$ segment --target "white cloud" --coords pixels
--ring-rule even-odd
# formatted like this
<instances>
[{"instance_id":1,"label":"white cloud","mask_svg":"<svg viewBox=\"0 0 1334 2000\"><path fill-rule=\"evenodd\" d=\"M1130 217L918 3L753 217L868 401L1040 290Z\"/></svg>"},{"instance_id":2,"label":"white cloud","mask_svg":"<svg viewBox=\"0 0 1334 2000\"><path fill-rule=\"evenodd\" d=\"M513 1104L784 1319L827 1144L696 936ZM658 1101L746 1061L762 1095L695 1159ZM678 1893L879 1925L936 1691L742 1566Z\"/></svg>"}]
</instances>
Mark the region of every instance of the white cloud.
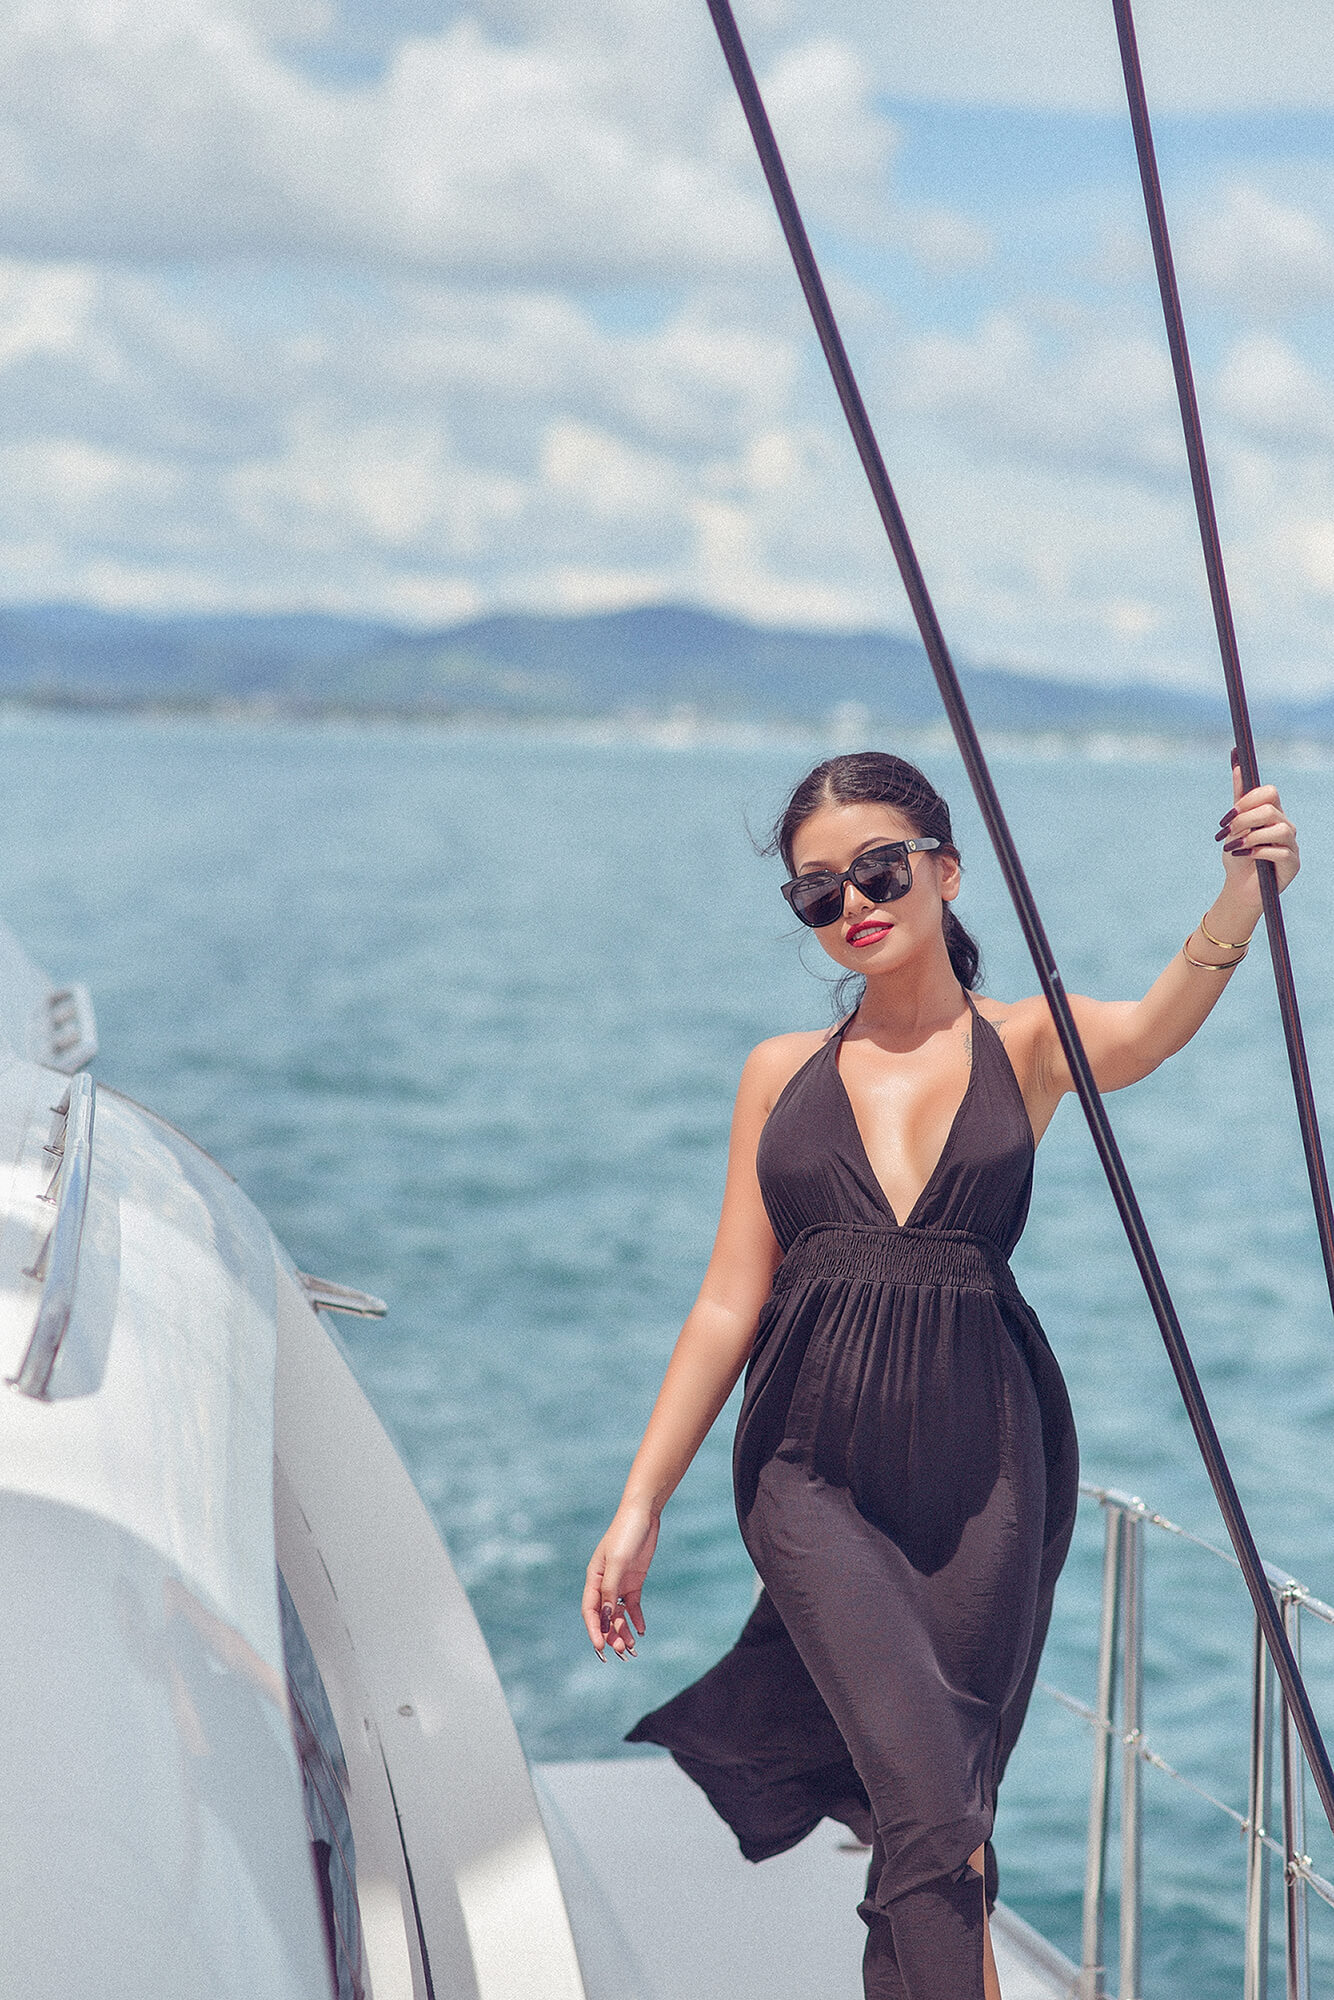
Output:
<instances>
[{"instance_id":1,"label":"white cloud","mask_svg":"<svg viewBox=\"0 0 1334 2000\"><path fill-rule=\"evenodd\" d=\"M295 45L317 42L332 35L337 28L338 10L331 0L230 0L230 11L255 31L280 43Z\"/></svg>"},{"instance_id":2,"label":"white cloud","mask_svg":"<svg viewBox=\"0 0 1334 2000\"><path fill-rule=\"evenodd\" d=\"M293 68L275 46L307 19L304 8L226 5L226 0L31 0L0 23L0 246L17 254L78 258L283 257L411 268L505 282L697 281L711 274L752 276L781 266L781 244L726 81L701 28L672 39L648 8L571 20L565 8L534 9L528 34L494 35L469 15L400 43L382 76L355 86L322 84ZM829 36L780 53L771 76L776 113L792 135L794 166L816 212L826 207L878 234L889 222L909 251L935 261L976 256L979 234L963 217L894 206L885 180L896 134L874 105L872 79L845 45Z\"/></svg>"},{"instance_id":3,"label":"white cloud","mask_svg":"<svg viewBox=\"0 0 1334 2000\"><path fill-rule=\"evenodd\" d=\"M1220 673L1170 372L1159 340L1133 331L1115 331L1090 314L1031 303L1027 309L984 315L970 333L910 337L866 373L873 400L888 411L883 423L893 474L948 633L961 653L1085 678L1166 680L1216 690ZM1256 692L1288 693L1334 686L1334 379L1287 343L1257 332L1230 343L1217 370L1202 370L1200 386L1232 591L1249 675Z\"/></svg>"},{"instance_id":4,"label":"white cloud","mask_svg":"<svg viewBox=\"0 0 1334 2000\"><path fill-rule=\"evenodd\" d=\"M693 571L705 600L722 610L757 622L784 625L838 626L863 623L868 594L788 565L774 563L763 515L735 500L700 497L692 505L695 540Z\"/></svg>"},{"instance_id":5,"label":"white cloud","mask_svg":"<svg viewBox=\"0 0 1334 2000\"><path fill-rule=\"evenodd\" d=\"M777 622L905 626L907 613L881 530L819 363L707 21L648 0L479 0L342 84L283 53L326 32L316 0L10 0L0 0L0 242L17 251L0 269L0 555L13 592L163 608L305 605L432 623L509 603L580 609L675 597ZM1142 254L1015 276L977 218L903 197L900 128L881 94L1117 105L1119 86L1102 0L993 4L759 0L743 11L803 204L840 251L827 273L949 633L959 652L1095 676L1217 680L1170 376L1157 328L1138 306ZM1215 313L1201 379L1235 597L1254 676L1328 678L1334 655L1334 378L1281 319L1334 292L1334 243L1316 190L1237 170L1219 194L1197 176L1180 245L1184 274ZM1237 0L1218 0L1194 80L1172 69L1177 0L1140 0L1154 102L1226 96ZM943 275L905 287L892 248ZM1274 33L1326 34L1278 7Z\"/></svg>"},{"instance_id":6,"label":"white cloud","mask_svg":"<svg viewBox=\"0 0 1334 2000\"><path fill-rule=\"evenodd\" d=\"M491 39L466 18L437 35L402 42L386 75L359 88L320 86L282 61L253 23L221 0L121 0L34 0L3 23L5 61L0 67L0 242L23 255L158 257L250 255L340 258L485 274L546 272L599 278L750 269L773 257L771 227L758 191L738 186L687 127L669 133L639 122L610 52L558 33L518 44Z\"/></svg>"},{"instance_id":7,"label":"white cloud","mask_svg":"<svg viewBox=\"0 0 1334 2000\"><path fill-rule=\"evenodd\" d=\"M585 520L666 524L688 499L688 483L681 478L681 469L665 455L637 449L602 428L564 417L548 426L542 439L539 470L543 485L556 503L576 507Z\"/></svg>"},{"instance_id":8,"label":"white cloud","mask_svg":"<svg viewBox=\"0 0 1334 2000\"><path fill-rule=\"evenodd\" d=\"M935 333L909 338L890 363L882 361L887 393L908 411L933 418L984 456L1000 455L1047 463L1083 475L1102 473L1154 481L1177 468L1181 452L1169 361L1160 343L1140 333L1120 331L1089 313L1030 310L989 313L966 335Z\"/></svg>"},{"instance_id":9,"label":"white cloud","mask_svg":"<svg viewBox=\"0 0 1334 2000\"><path fill-rule=\"evenodd\" d=\"M0 371L35 357L71 354L77 349L96 287L93 274L86 269L55 266L36 268L13 262L0 262Z\"/></svg>"},{"instance_id":10,"label":"white cloud","mask_svg":"<svg viewBox=\"0 0 1334 2000\"><path fill-rule=\"evenodd\" d=\"M830 213L843 214L849 200L860 210L883 183L900 139L896 130L871 105L874 83L866 64L846 42L824 36L784 49L765 74L762 86L766 106L780 139L788 168L807 199ZM748 160L750 141L741 134L739 112L731 121L738 149Z\"/></svg>"},{"instance_id":11,"label":"white cloud","mask_svg":"<svg viewBox=\"0 0 1334 2000\"><path fill-rule=\"evenodd\" d=\"M761 77L762 94L804 214L853 239L903 248L933 270L963 268L983 261L991 248L989 233L972 218L939 206L903 203L893 192L890 170L901 145L901 130L876 106L876 80L867 63L847 42L826 36L783 49ZM739 173L746 170L752 145L738 107L732 102L721 119L721 134Z\"/></svg>"},{"instance_id":12,"label":"white cloud","mask_svg":"<svg viewBox=\"0 0 1334 2000\"><path fill-rule=\"evenodd\" d=\"M899 99L1118 112L1125 101L1110 5L1098 0L932 0L825 0L821 10L826 27L866 52L880 90ZM1334 107L1334 10L1310 0L1270 0L1262 7L1249 0L1137 0L1135 11L1147 90L1156 109L1185 112ZM738 15L759 43L790 33L809 12L807 0L738 0Z\"/></svg>"},{"instance_id":13,"label":"white cloud","mask_svg":"<svg viewBox=\"0 0 1334 2000\"><path fill-rule=\"evenodd\" d=\"M304 419L298 414L274 457L240 464L224 487L235 505L237 525L318 557L338 546L365 544L376 550L417 552L427 548L462 561L482 555L495 531L524 511L524 485L512 476L457 462L438 430L434 435L415 426L369 426Z\"/></svg>"},{"instance_id":14,"label":"white cloud","mask_svg":"<svg viewBox=\"0 0 1334 2000\"><path fill-rule=\"evenodd\" d=\"M1274 320L1334 296L1334 235L1319 216L1307 208L1278 200L1264 190L1235 182L1209 211L1195 217L1181 235L1179 255L1183 275L1215 296L1234 303L1261 319Z\"/></svg>"},{"instance_id":15,"label":"white cloud","mask_svg":"<svg viewBox=\"0 0 1334 2000\"><path fill-rule=\"evenodd\" d=\"M561 277L661 276L759 269L773 259L772 227L758 193L738 184L688 132L665 133L638 126L607 54L553 40L508 47L491 41L466 20L440 36L406 43L387 76L356 110L378 136L369 165L361 233L365 249L471 274L560 273Z\"/></svg>"},{"instance_id":16,"label":"white cloud","mask_svg":"<svg viewBox=\"0 0 1334 2000\"><path fill-rule=\"evenodd\" d=\"M327 323L318 295L278 342L226 310L241 276L190 302L160 281L75 267L58 274L12 267L0 286L0 541L22 594L124 601L137 589L145 606L316 604L414 620L457 615L486 603L623 602L647 594L722 601L764 619L815 611L856 621L884 608L860 586L829 577L819 544L774 568L777 528L823 494L838 515L853 477L824 435L785 423L802 394L791 333L729 324L715 300L687 304L661 327L610 333L570 301L409 285ZM53 341L43 333L52 287L80 306ZM89 435L76 437L59 417L72 406L87 414Z\"/></svg>"},{"instance_id":17,"label":"white cloud","mask_svg":"<svg viewBox=\"0 0 1334 2000\"><path fill-rule=\"evenodd\" d=\"M1085 468L1026 458L992 456L934 427L915 428L903 444L898 488L913 521L918 548L946 630L960 654L1086 680L1146 680L1214 685L1207 601L1197 583L1199 561L1188 494L1097 468L1091 455Z\"/></svg>"},{"instance_id":18,"label":"white cloud","mask_svg":"<svg viewBox=\"0 0 1334 2000\"><path fill-rule=\"evenodd\" d=\"M878 520L796 311L710 292L688 299L661 324L617 331L568 298L412 283L356 298L319 288L287 295L278 336L244 313L245 273L186 287L118 271L9 266L0 275L0 546L12 593L167 608L314 606L432 624L504 604L585 609L665 598L701 602L761 621L906 627L905 606ZM894 475L951 640L960 653L1098 678L1165 677L1215 686L1217 671L1188 488L1161 349L1134 330L1111 331L1090 314L1037 306L982 316L967 334L896 334L865 370ZM1234 594L1253 681L1328 683L1334 652L1334 382L1289 344L1258 333L1234 342L1201 382Z\"/></svg>"},{"instance_id":19,"label":"white cloud","mask_svg":"<svg viewBox=\"0 0 1334 2000\"><path fill-rule=\"evenodd\" d=\"M1305 521L1289 539L1290 548L1305 581L1322 597L1334 598L1334 519L1327 518Z\"/></svg>"},{"instance_id":20,"label":"white cloud","mask_svg":"<svg viewBox=\"0 0 1334 2000\"><path fill-rule=\"evenodd\" d=\"M1246 335L1232 344L1218 372L1217 393L1219 410L1250 440L1273 449L1325 453L1334 442L1334 400L1327 385L1288 342L1269 332Z\"/></svg>"},{"instance_id":21,"label":"white cloud","mask_svg":"<svg viewBox=\"0 0 1334 2000\"><path fill-rule=\"evenodd\" d=\"M86 525L109 510L133 510L145 501L154 504L174 499L181 484L171 465L126 451L107 451L78 438L58 438L12 444L0 450L0 484L14 494L22 494L26 505L46 515L57 509L72 526Z\"/></svg>"}]
</instances>

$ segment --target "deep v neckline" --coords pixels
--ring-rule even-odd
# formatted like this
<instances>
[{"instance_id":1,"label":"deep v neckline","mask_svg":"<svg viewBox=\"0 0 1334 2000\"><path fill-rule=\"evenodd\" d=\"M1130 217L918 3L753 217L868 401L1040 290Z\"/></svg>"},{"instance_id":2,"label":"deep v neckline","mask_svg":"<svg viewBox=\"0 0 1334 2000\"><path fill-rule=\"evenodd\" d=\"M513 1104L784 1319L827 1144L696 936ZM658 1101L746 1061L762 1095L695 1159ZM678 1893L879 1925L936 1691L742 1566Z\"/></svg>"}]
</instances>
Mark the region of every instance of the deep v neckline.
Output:
<instances>
[{"instance_id":1,"label":"deep v neckline","mask_svg":"<svg viewBox=\"0 0 1334 2000\"><path fill-rule=\"evenodd\" d=\"M972 1018L971 1050L967 1082L934 1165L903 1221L899 1219L871 1160L849 1092L839 1069L838 1056L847 1029L856 1016L853 1012L826 1046L831 1051L830 1062L850 1127L870 1181L896 1230L912 1227L919 1210L936 1183L951 1151L955 1137L971 1098L978 1071L978 1035L982 1018L970 994L965 993Z\"/></svg>"}]
</instances>

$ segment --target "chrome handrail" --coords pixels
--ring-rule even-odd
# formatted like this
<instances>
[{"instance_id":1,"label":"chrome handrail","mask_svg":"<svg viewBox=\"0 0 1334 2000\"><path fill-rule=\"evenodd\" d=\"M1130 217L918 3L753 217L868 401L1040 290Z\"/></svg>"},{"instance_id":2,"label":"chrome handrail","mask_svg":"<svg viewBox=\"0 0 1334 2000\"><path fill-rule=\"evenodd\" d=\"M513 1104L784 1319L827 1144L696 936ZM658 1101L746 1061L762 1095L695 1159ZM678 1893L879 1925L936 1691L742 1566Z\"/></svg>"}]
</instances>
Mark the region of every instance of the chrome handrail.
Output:
<instances>
[{"instance_id":1,"label":"chrome handrail","mask_svg":"<svg viewBox=\"0 0 1334 2000\"><path fill-rule=\"evenodd\" d=\"M1141 1784L1144 1744L1142 1721L1144 1611L1143 1596L1143 1519L1136 1514L1126 1514L1122 1532L1123 1714L1119 2000L1141 2000L1141 1869L1142 1848Z\"/></svg>"},{"instance_id":2,"label":"chrome handrail","mask_svg":"<svg viewBox=\"0 0 1334 2000\"><path fill-rule=\"evenodd\" d=\"M1078 1485L1081 1497L1093 1499L1142 1519L1147 1523L1210 1554L1240 1572L1240 1565L1234 1553L1186 1529L1150 1507L1139 1497L1111 1487L1103 1487L1082 1480ZM1313 1596L1305 1585L1267 1560L1263 1566L1270 1582L1276 1591L1289 1593L1301 1599L1303 1609L1323 1622L1334 1624L1334 1608Z\"/></svg>"},{"instance_id":3,"label":"chrome handrail","mask_svg":"<svg viewBox=\"0 0 1334 2000\"><path fill-rule=\"evenodd\" d=\"M1306 1883L1299 1862L1309 1865L1305 1852L1304 1758L1286 1702L1282 1706L1282 1746L1283 1840L1286 1859L1284 1874L1288 2000L1309 2000L1310 1988ZM1283 1621L1300 1665L1300 1597L1285 1592L1280 1600Z\"/></svg>"},{"instance_id":4,"label":"chrome handrail","mask_svg":"<svg viewBox=\"0 0 1334 2000\"><path fill-rule=\"evenodd\" d=\"M1103 1959L1106 1862L1112 1782L1113 1739L1117 1656L1121 1606L1123 1510L1109 1512L1105 1542L1096 1711L1090 1710L1054 1689L1045 1689L1069 1707L1079 1709L1099 1730L1099 1741L1095 1750L1090 1798L1083 1911L1080 2000L1098 2000L1105 1969Z\"/></svg>"},{"instance_id":5,"label":"chrome handrail","mask_svg":"<svg viewBox=\"0 0 1334 2000\"><path fill-rule=\"evenodd\" d=\"M95 1087L91 1078L81 1073L72 1077L64 1101L52 1109L64 1112L65 1125L58 1172L59 1188L54 1225L38 1266L43 1272L43 1287L34 1329L22 1362L9 1381L20 1393L39 1399L45 1396L73 1309L90 1176Z\"/></svg>"},{"instance_id":6,"label":"chrome handrail","mask_svg":"<svg viewBox=\"0 0 1334 2000\"><path fill-rule=\"evenodd\" d=\"M1121 1859L1118 2000L1140 2000L1140 1772L1145 1763L1187 1788L1236 1823L1246 1840L1245 2000L1267 2000L1270 1923L1269 1872L1271 1855L1282 1863L1285 1926L1286 2000L1310 2000L1307 1891L1334 1908L1334 1885L1315 1871L1305 1850L1305 1757L1285 1703L1276 1700L1275 1676L1257 1619L1253 1660L1248 1811L1240 1813L1168 1763L1145 1741L1140 1704L1143 1655L1143 1528L1153 1526L1238 1569L1232 1553L1182 1528L1130 1493L1081 1482L1080 1496L1098 1501L1106 1515L1096 1707L1042 1680L1037 1688L1092 1726L1095 1736L1083 1907L1080 2000L1108 2000L1103 1959L1107 1853L1115 1744L1121 1743ZM1264 1564L1290 1642L1299 1655L1302 1613L1334 1625L1334 1611L1276 1565ZM1274 1771L1278 1770L1282 1793L1282 1839L1269 1831ZM1276 1720L1281 1734L1277 1757L1273 1742Z\"/></svg>"},{"instance_id":7,"label":"chrome handrail","mask_svg":"<svg viewBox=\"0 0 1334 2000\"><path fill-rule=\"evenodd\" d=\"M1247 1816L1242 1828L1246 1841L1246 1876L1244 2000L1263 2000L1268 1978L1270 1919L1268 1823L1272 1807L1273 1758L1272 1754L1274 1683L1272 1664L1257 1619L1253 1638L1250 1761Z\"/></svg>"}]
</instances>

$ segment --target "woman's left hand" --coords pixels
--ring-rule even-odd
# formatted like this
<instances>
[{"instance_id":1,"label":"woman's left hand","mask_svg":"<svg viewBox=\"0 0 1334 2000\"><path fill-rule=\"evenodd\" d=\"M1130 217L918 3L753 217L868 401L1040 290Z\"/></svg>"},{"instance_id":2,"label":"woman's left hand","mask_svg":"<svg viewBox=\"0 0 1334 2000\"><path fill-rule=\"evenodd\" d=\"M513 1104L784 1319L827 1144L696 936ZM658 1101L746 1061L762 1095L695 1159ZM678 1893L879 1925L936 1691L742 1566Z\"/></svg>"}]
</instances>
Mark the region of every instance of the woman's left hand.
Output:
<instances>
[{"instance_id":1,"label":"woman's left hand","mask_svg":"<svg viewBox=\"0 0 1334 2000\"><path fill-rule=\"evenodd\" d=\"M1295 829L1286 816L1276 787L1265 784L1243 794L1240 769L1233 765L1234 807L1222 820L1217 838L1222 844L1229 896L1241 892L1258 913L1261 904L1256 860L1266 860L1274 863L1279 890L1286 888L1301 867Z\"/></svg>"}]
</instances>

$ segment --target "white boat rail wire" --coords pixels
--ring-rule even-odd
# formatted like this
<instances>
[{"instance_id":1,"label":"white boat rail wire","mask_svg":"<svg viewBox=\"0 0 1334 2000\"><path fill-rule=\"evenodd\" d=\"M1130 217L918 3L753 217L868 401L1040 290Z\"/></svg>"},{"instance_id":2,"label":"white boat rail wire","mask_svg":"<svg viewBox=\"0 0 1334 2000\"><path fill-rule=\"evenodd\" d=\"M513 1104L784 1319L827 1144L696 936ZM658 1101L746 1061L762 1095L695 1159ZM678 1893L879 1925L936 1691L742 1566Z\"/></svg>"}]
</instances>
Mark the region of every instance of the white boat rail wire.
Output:
<instances>
[{"instance_id":1,"label":"white boat rail wire","mask_svg":"<svg viewBox=\"0 0 1334 2000\"><path fill-rule=\"evenodd\" d=\"M46 1148L59 1161L50 1187L40 1199L57 1204L53 1227L28 1275L42 1280L42 1291L34 1329L22 1362L9 1384L25 1396L44 1399L73 1311L90 1175L96 1085L83 1073L72 1076L64 1096L51 1109L58 1119L63 1118L63 1133Z\"/></svg>"},{"instance_id":2,"label":"white boat rail wire","mask_svg":"<svg viewBox=\"0 0 1334 2000\"><path fill-rule=\"evenodd\" d=\"M1235 1554L1180 1526L1133 1494L1081 1481L1080 1496L1101 1506L1106 1518L1102 1587L1097 1695L1093 1706L1040 1678L1036 1689L1095 1731L1082 1924L1080 2000L1109 2000L1104 1938L1111 1795L1117 1745L1121 1752L1120 1922L1117 2000L1141 2000L1140 1946L1142 1909L1140 1772L1148 1764L1233 1821L1247 1843L1244 2000L1267 2000L1270 1947L1269 1881L1271 1856L1282 1864L1286 2000L1310 2000L1307 1891L1334 1909L1334 1884L1316 1870L1305 1848L1305 1759L1286 1701L1275 1702L1274 1669L1257 1619L1252 1656L1248 1807L1241 1812L1171 1764L1148 1743L1142 1725L1141 1698L1144 1633L1143 1586L1143 1529L1155 1528L1238 1570ZM1334 1627L1334 1609L1277 1566L1265 1562L1265 1572L1295 1656L1300 1662L1302 1614ZM1271 1830L1276 1706L1280 1737L1281 1837Z\"/></svg>"}]
</instances>

